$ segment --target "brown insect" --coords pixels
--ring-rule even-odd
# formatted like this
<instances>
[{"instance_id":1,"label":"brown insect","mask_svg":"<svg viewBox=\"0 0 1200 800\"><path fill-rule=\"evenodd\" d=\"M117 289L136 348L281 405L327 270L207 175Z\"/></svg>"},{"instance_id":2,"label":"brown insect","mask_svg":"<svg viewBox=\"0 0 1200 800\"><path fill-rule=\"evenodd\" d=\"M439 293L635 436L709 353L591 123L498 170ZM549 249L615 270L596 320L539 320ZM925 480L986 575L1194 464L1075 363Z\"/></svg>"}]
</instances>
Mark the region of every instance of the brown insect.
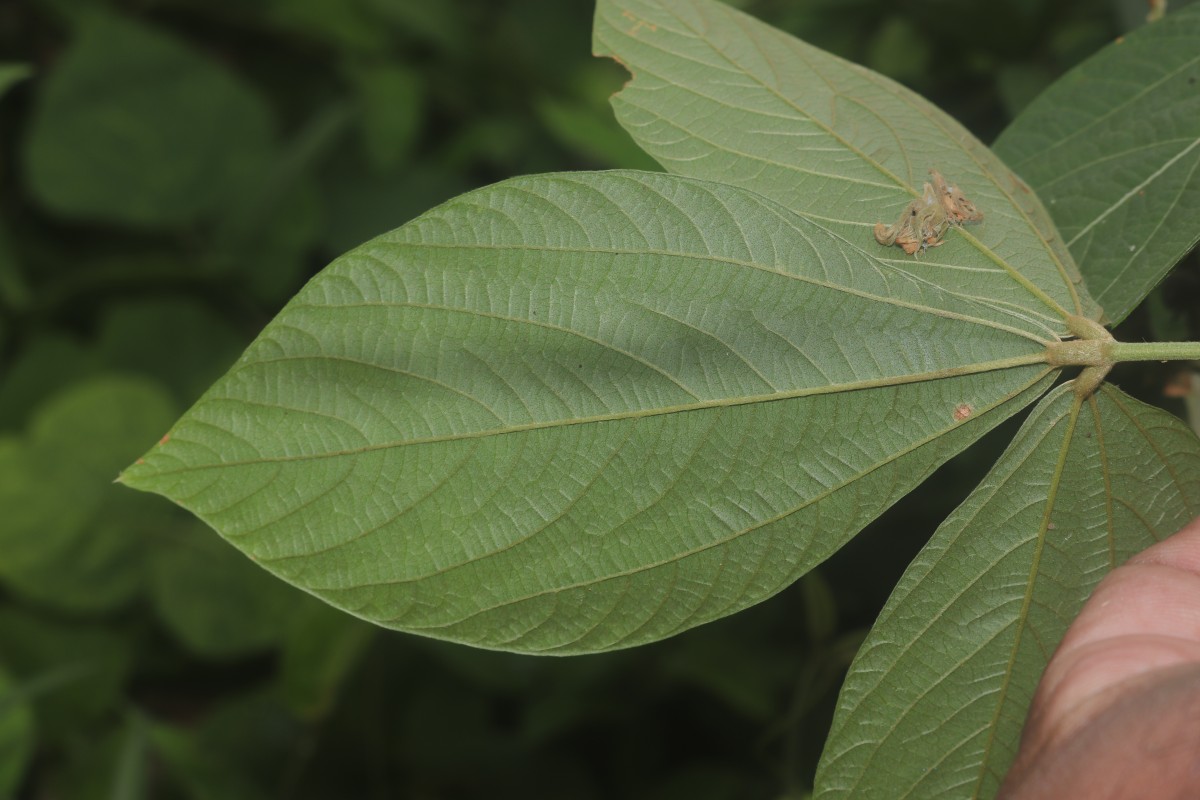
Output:
<instances>
[{"instance_id":1,"label":"brown insect","mask_svg":"<svg viewBox=\"0 0 1200 800\"><path fill-rule=\"evenodd\" d=\"M933 181L933 188L952 224L959 225L968 222L979 222L983 221L983 215L971 201L955 186L948 184L938 170L932 168L929 173Z\"/></svg>"},{"instance_id":2,"label":"brown insect","mask_svg":"<svg viewBox=\"0 0 1200 800\"><path fill-rule=\"evenodd\" d=\"M873 230L877 242L885 246L899 245L908 255L943 244L943 236L950 226L982 221L983 215L969 199L956 187L947 183L941 174L934 168L930 172L933 183L924 183L921 197L913 200L903 211L895 224L890 226L877 222Z\"/></svg>"}]
</instances>

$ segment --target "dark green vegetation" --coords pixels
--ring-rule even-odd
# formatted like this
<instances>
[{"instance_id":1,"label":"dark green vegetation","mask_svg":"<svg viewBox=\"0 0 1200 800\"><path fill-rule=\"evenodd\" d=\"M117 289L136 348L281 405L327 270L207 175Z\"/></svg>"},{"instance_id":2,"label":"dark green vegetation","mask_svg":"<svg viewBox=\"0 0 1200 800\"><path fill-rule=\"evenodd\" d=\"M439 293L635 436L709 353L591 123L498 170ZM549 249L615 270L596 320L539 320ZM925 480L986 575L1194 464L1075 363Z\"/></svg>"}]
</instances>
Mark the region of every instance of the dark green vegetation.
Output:
<instances>
[{"instance_id":1,"label":"dark green vegetation","mask_svg":"<svg viewBox=\"0 0 1200 800\"><path fill-rule=\"evenodd\" d=\"M374 629L341 615L263 573L192 518L155 498L110 485L116 473L153 442L328 259L468 188L513 175L564 169L653 166L614 122L606 100L624 78L611 62L589 58L591 3L278 0L264 3L30 4L2 10L0 47L17 69L0 104L5 195L0 245L0 512L0 790L50 797L327 797L331 796L768 797L805 791L821 748L843 668L915 549L977 481L1012 435L1011 427L988 438L886 514L832 560L775 600L738 616L638 650L571 660L542 660L474 651ZM928 96L988 142L1042 85L1125 29L1120 7L1105 3L1047 4L991 3L995 21L964 31L951 5L925 4L923 13L874 2L809 4L747 3L746 9L816 44L895 77ZM1194 257L1152 305L1119 329L1119 338L1197 338ZM1124 388L1155 401L1163 374L1118 374Z\"/></svg>"}]
</instances>

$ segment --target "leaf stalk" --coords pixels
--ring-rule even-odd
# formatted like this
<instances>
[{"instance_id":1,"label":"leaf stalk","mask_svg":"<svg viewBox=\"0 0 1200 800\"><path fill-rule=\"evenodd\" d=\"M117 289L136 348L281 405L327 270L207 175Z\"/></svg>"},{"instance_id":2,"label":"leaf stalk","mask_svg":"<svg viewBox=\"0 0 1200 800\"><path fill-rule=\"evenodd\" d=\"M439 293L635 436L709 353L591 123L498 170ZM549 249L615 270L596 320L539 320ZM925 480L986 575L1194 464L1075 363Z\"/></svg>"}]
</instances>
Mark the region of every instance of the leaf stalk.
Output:
<instances>
[{"instance_id":1,"label":"leaf stalk","mask_svg":"<svg viewBox=\"0 0 1200 800\"><path fill-rule=\"evenodd\" d=\"M1127 361L1200 360L1200 342L1170 342L1124 343L1114 340L1110 333L1098 323L1079 316L1068 318L1068 330L1079 338L1073 340L1052 342L1047 347L1046 362L1052 366L1080 366L1085 367L1075 381L1075 393L1082 398L1088 396L1098 388L1114 364Z\"/></svg>"}]
</instances>

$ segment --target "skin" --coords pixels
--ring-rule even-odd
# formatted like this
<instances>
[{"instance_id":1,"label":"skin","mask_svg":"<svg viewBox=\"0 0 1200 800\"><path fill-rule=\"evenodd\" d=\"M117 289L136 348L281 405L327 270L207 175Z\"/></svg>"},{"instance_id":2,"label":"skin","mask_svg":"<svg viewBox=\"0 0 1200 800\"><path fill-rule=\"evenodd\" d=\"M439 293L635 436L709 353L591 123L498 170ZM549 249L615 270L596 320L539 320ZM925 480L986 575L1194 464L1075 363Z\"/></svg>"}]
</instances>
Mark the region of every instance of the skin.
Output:
<instances>
[{"instance_id":1,"label":"skin","mask_svg":"<svg viewBox=\"0 0 1200 800\"><path fill-rule=\"evenodd\" d=\"M1151 547L1106 576L1069 629L1044 674L1028 716L1018 756L998 796L1010 800L1085 798L1100 800L1200 798L1200 521L1199 517L1180 533Z\"/></svg>"}]
</instances>

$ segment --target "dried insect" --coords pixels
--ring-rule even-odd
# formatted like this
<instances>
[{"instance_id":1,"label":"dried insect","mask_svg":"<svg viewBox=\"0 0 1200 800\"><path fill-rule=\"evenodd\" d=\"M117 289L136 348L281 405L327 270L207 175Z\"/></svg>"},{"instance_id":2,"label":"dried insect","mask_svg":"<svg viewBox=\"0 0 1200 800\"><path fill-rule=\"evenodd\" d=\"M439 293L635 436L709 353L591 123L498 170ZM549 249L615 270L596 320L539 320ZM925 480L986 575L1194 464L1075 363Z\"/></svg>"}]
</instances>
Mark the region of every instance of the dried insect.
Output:
<instances>
[{"instance_id":1,"label":"dried insect","mask_svg":"<svg viewBox=\"0 0 1200 800\"><path fill-rule=\"evenodd\" d=\"M936 190L928 183L924 183L922 197L911 202L904 210L894 225L888 226L878 222L873 229L876 241L885 246L898 245L910 256L920 250L942 245L942 237L951 223L939 200Z\"/></svg>"},{"instance_id":2,"label":"dried insect","mask_svg":"<svg viewBox=\"0 0 1200 800\"><path fill-rule=\"evenodd\" d=\"M931 169L930 173L933 183L924 183L921 197L912 201L904 210L895 224L890 226L878 222L874 227L874 236L882 246L900 246L909 255L943 244L943 237L948 227L982 221L983 215L975 206L957 187L950 185L936 169Z\"/></svg>"},{"instance_id":3,"label":"dried insect","mask_svg":"<svg viewBox=\"0 0 1200 800\"><path fill-rule=\"evenodd\" d=\"M938 170L932 168L929 173L933 181L933 189L940 200L952 224L960 225L966 222L979 222L983 220L983 215L971 201L955 186L948 184Z\"/></svg>"},{"instance_id":4,"label":"dried insect","mask_svg":"<svg viewBox=\"0 0 1200 800\"><path fill-rule=\"evenodd\" d=\"M922 240L918 232L919 228L915 224L920 211L920 201L913 201L904 210L894 225L887 226L882 223L877 223L874 228L874 236L879 243L885 246L890 246L894 244L901 247L907 254L914 254L922 244Z\"/></svg>"},{"instance_id":5,"label":"dried insect","mask_svg":"<svg viewBox=\"0 0 1200 800\"><path fill-rule=\"evenodd\" d=\"M935 188L925 182L919 209L914 220L914 230L917 234L923 248L935 247L943 244L942 238L951 222L938 198Z\"/></svg>"}]
</instances>

